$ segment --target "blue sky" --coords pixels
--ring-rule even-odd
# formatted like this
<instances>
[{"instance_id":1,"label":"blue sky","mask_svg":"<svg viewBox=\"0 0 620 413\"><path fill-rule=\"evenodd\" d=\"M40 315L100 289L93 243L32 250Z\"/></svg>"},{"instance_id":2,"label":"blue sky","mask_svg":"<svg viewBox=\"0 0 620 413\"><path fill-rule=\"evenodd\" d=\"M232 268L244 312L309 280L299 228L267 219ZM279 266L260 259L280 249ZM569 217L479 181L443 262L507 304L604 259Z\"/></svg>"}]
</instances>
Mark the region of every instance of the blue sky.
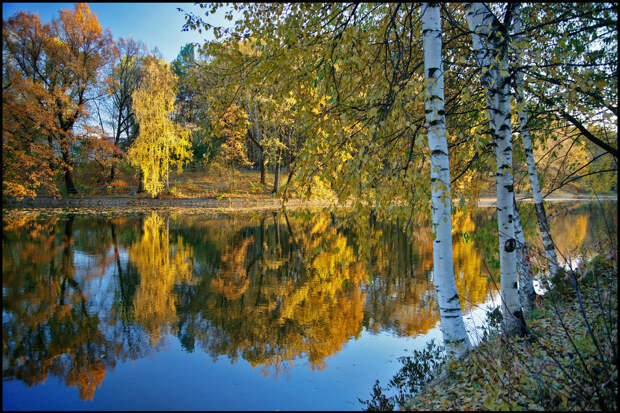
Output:
<instances>
[{"instance_id":1,"label":"blue sky","mask_svg":"<svg viewBox=\"0 0 620 413\"><path fill-rule=\"evenodd\" d=\"M132 36L136 40L142 40L151 49L157 46L164 58L169 61L174 59L183 45L189 42L204 42L205 38L204 32L200 35L196 31L182 32L181 30L185 20L182 13L177 10L178 6L187 11L192 11L204 17L204 11L192 3L88 3L91 11L97 15L99 22L104 29L109 28L114 39ZM20 10L37 13L44 24L55 18L58 18L60 9L74 8L74 3L3 3L2 8L4 21ZM217 16L208 18L210 23L216 25L224 25L229 22L223 18L223 10L218 10Z\"/></svg>"}]
</instances>

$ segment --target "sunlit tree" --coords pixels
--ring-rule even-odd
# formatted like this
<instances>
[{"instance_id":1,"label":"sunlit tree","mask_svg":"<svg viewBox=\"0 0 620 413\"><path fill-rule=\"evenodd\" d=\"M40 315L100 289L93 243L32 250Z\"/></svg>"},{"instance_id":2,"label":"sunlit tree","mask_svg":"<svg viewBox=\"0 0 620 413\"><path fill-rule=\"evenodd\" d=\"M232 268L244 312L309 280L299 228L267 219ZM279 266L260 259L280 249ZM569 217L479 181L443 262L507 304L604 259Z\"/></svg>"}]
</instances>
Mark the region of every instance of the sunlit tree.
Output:
<instances>
[{"instance_id":1,"label":"sunlit tree","mask_svg":"<svg viewBox=\"0 0 620 413\"><path fill-rule=\"evenodd\" d=\"M178 170L182 170L183 163L191 158L190 152L191 144L189 138L189 131L173 121L171 117L175 103L175 92L177 77L171 70L167 62L149 56L144 59L143 66L143 75L139 86L132 94L134 112L139 125L139 134L129 151L129 157L132 163L142 169L144 188L153 197L161 192L164 188L169 189L169 173L171 166L176 166Z\"/></svg>"},{"instance_id":2,"label":"sunlit tree","mask_svg":"<svg viewBox=\"0 0 620 413\"><path fill-rule=\"evenodd\" d=\"M73 10L61 10L59 17L48 24L41 24L38 15L22 12L3 22L3 161L3 193L19 197L26 196L34 197L39 186L56 192L52 180L56 172L63 176L65 188L69 193L76 193L73 174L77 142L91 139L96 136L77 126L88 118L87 106L96 97L93 91L101 80L100 71L109 60L112 52L112 39L109 31L102 30L97 18L85 3L78 3Z\"/></svg>"}]
</instances>

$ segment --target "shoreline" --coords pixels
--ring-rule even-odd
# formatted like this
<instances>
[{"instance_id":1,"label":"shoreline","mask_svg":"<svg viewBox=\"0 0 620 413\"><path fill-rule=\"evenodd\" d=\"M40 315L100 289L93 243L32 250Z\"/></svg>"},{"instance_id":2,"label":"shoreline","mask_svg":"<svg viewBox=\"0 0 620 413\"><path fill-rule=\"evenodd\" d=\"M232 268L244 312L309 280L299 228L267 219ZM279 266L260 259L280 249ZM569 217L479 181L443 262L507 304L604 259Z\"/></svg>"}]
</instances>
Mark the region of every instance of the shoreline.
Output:
<instances>
[{"instance_id":1,"label":"shoreline","mask_svg":"<svg viewBox=\"0 0 620 413\"><path fill-rule=\"evenodd\" d=\"M617 334L615 342L605 342L601 348L592 341L579 341L579 347L575 347L572 340L597 336L600 341L606 337L601 314L609 314L609 325L617 325L617 319L612 318L617 312L617 300L614 294L601 296L605 290L617 291L617 262L614 255L598 255L574 274L577 278L581 296L575 294L575 287L565 278L561 277L558 285L544 294L526 318L530 336L536 340L509 339L497 332L484 339L461 359L444 365L436 371L437 376L425 383L419 391L408 398L402 407L406 410L561 410L608 410L600 407L608 404L611 411L615 410L614 401L617 397L617 386L605 388L603 370L612 366L612 348L617 348ZM557 385L567 385L572 391L568 398L557 397L561 391L546 394L535 391L539 387L550 388L551 383ZM589 374L597 376L599 387L581 390L570 382L577 381L584 387L591 386ZM578 353L582 364L600 370L590 373L572 360L574 352ZM564 379L567 371L572 372L571 379ZM587 316L591 325L586 326L583 318ZM555 354L554 365L548 355ZM564 310L560 318L558 307ZM543 369L547 374L541 379ZM472 393L473 388L480 389Z\"/></svg>"},{"instance_id":2,"label":"shoreline","mask_svg":"<svg viewBox=\"0 0 620 413\"><path fill-rule=\"evenodd\" d=\"M120 197L55 198L49 197L43 197L34 199L14 200L7 200L3 202L3 209L57 209L61 208L82 209L115 209L120 208L141 209L166 209L171 208L187 210L215 210L224 212L274 210L284 207L289 209L326 207L332 205L333 201L321 199L317 200L292 199L283 203L281 198L262 199L238 198L219 199L213 198L160 199ZM603 195L599 196L564 194L547 197L545 202L613 201L617 201L617 195ZM478 207L495 207L496 197L479 197L478 202ZM517 194L517 201L521 203L532 203L534 199ZM340 205L337 207L345 207L348 205ZM459 200L453 200L454 204Z\"/></svg>"}]
</instances>

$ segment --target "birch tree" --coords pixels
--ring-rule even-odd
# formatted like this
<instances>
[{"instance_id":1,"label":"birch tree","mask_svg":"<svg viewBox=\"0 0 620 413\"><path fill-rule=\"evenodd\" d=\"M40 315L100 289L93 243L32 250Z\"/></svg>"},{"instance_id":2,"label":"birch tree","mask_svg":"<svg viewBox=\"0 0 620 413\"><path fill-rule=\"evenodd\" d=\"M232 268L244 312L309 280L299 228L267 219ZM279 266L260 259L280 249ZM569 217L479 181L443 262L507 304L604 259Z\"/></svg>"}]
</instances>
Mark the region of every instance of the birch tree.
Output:
<instances>
[{"instance_id":1,"label":"birch tree","mask_svg":"<svg viewBox=\"0 0 620 413\"><path fill-rule=\"evenodd\" d=\"M521 305L524 314L527 314L531 309L535 301L536 295L533 285L530 262L528 251L516 202L513 196L514 220L514 224L515 236L517 244L516 254L518 274L518 292Z\"/></svg>"},{"instance_id":2,"label":"birch tree","mask_svg":"<svg viewBox=\"0 0 620 413\"><path fill-rule=\"evenodd\" d=\"M454 277L452 246L452 234L450 180L448 149L445 133L444 91L442 59L442 49L440 9L438 4L424 3L421 8L422 27L424 58L426 127L428 135L428 143L431 156L432 224L434 236L433 245L433 276L441 318L441 328L448 354L452 356L461 357L468 351L471 346L464 326L459 298Z\"/></svg>"},{"instance_id":3,"label":"birch tree","mask_svg":"<svg viewBox=\"0 0 620 413\"><path fill-rule=\"evenodd\" d=\"M520 70L516 70L515 75L515 79L516 93L515 97L518 110L519 128L521 140L526 159L528 172L528 176L534 202L536 214L546 256L550 276L555 276L558 267L557 258L554 243L551 236L541 193L529 130L528 123L528 117L524 97L524 87L523 74ZM522 30L521 19L517 9L515 12L515 20L514 29L516 34L515 41L518 45L522 40ZM520 53L517 54L515 65L520 64ZM522 49L517 46L518 52Z\"/></svg>"},{"instance_id":4,"label":"birch tree","mask_svg":"<svg viewBox=\"0 0 620 413\"><path fill-rule=\"evenodd\" d=\"M472 3L467 12L467 21L472 34L475 57L482 72L481 82L486 89L487 111L496 159L496 191L499 240L500 274L503 323L506 334L510 335L522 333L524 324L518 291L516 264L516 242L515 238L513 198L514 194L514 184L512 172L512 137L510 95L509 62L507 52L509 40L507 34L510 21L500 23L490 11L487 5L482 3Z\"/></svg>"}]
</instances>

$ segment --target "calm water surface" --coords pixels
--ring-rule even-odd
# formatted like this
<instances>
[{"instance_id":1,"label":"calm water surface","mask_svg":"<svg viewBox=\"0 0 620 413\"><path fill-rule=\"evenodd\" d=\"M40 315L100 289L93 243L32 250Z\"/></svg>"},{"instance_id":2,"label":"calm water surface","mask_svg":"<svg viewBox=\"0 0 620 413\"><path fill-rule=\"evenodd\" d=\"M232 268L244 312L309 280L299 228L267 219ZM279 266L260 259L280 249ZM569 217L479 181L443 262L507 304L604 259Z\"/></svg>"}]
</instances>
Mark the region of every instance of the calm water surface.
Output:
<instances>
[{"instance_id":1,"label":"calm water surface","mask_svg":"<svg viewBox=\"0 0 620 413\"><path fill-rule=\"evenodd\" d=\"M395 224L337 225L328 214L269 213L216 219L155 212L111 217L92 215L3 215L3 409L75 409L320 410L325 409L360 410L359 398L368 399L376 378L385 384L401 366L396 359L422 347L431 339L441 340L432 279L432 234L429 226L419 225L411 242ZM484 208L472 214L458 213L454 218L454 255L457 286L473 337L486 307L498 299L493 284L487 276L496 240L479 235L494 224L494 210ZM549 207L554 237L560 250L576 257L581 246L592 246L608 228L617 237L616 203L560 204ZM523 212L531 240L537 239L534 214Z\"/></svg>"}]
</instances>

